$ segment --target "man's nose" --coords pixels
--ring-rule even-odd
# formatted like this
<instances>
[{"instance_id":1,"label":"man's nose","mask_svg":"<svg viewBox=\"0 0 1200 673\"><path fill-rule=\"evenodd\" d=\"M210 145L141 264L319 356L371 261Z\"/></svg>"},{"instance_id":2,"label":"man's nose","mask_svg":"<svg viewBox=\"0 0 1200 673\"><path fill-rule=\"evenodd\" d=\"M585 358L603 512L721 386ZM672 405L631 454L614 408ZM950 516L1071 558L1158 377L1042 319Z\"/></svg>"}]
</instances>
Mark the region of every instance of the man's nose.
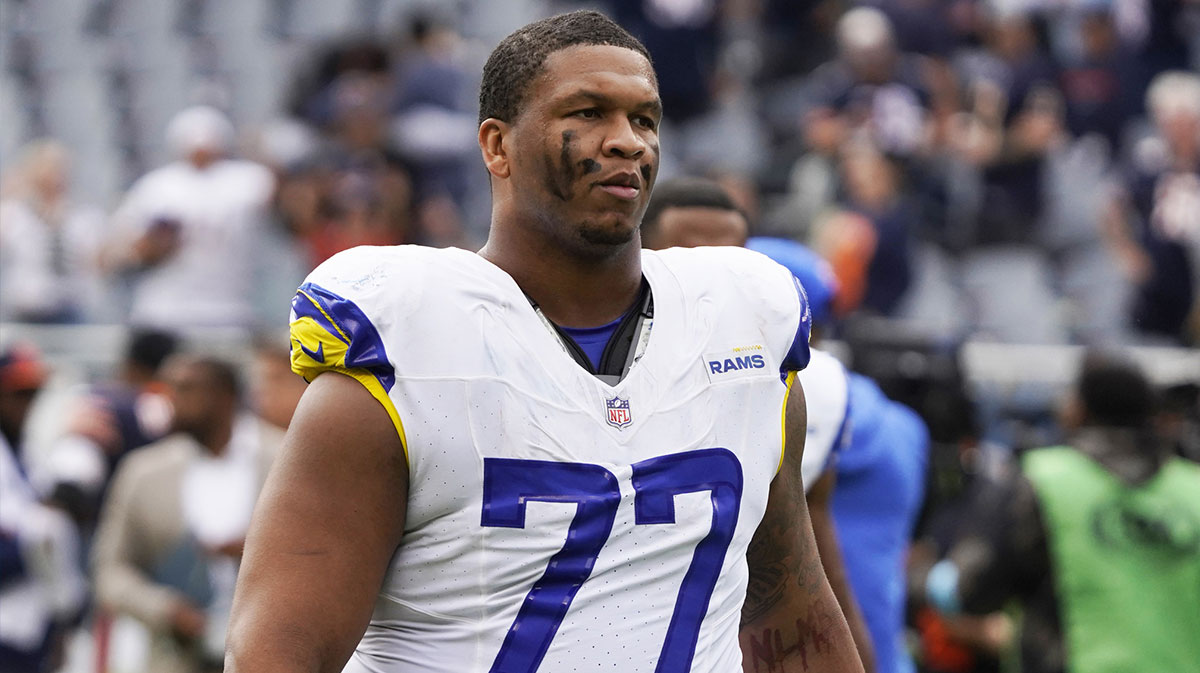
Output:
<instances>
[{"instance_id":1,"label":"man's nose","mask_svg":"<svg viewBox=\"0 0 1200 673\"><path fill-rule=\"evenodd\" d=\"M645 152L648 145L639 133L635 130L631 121L626 118L615 122L606 138L604 145L604 151L606 155L632 159L640 158Z\"/></svg>"}]
</instances>

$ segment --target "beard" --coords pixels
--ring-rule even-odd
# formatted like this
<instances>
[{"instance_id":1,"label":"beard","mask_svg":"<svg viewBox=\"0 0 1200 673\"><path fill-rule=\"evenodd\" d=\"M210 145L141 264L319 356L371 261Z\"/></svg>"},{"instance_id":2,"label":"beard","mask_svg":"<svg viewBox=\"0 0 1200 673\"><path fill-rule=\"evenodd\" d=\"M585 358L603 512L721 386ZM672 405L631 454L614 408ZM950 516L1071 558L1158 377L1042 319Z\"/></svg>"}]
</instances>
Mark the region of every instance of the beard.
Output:
<instances>
[{"instance_id":1,"label":"beard","mask_svg":"<svg viewBox=\"0 0 1200 673\"><path fill-rule=\"evenodd\" d=\"M619 224L607 225L601 224L591 220L584 220L578 228L578 235L585 242L594 246L621 246L632 242L638 227L624 227Z\"/></svg>"}]
</instances>

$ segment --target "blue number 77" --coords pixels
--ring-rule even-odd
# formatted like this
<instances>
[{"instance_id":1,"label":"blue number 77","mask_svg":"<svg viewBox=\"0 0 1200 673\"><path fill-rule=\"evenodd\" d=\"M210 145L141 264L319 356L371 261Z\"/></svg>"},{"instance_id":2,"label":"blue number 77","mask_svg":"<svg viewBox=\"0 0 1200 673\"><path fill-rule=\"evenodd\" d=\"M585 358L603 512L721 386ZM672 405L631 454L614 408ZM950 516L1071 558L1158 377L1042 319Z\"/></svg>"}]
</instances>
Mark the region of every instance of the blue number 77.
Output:
<instances>
[{"instance_id":1,"label":"blue number 77","mask_svg":"<svg viewBox=\"0 0 1200 673\"><path fill-rule=\"evenodd\" d=\"M535 673L549 647L577 591L590 574L598 556L611 532L621 495L616 477L603 467L591 464L496 458L485 458L482 526L524 528L526 501L577 502L577 509L562 549L550 559L546 570L529 591L490 669L490 673ZM690 668L702 621L737 523L742 487L741 465L734 454L726 449L714 448L660 456L632 465L636 524L669 524L675 522L674 495L709 490L714 518L709 534L697 544L691 563L683 579L655 673L686 673Z\"/></svg>"}]
</instances>

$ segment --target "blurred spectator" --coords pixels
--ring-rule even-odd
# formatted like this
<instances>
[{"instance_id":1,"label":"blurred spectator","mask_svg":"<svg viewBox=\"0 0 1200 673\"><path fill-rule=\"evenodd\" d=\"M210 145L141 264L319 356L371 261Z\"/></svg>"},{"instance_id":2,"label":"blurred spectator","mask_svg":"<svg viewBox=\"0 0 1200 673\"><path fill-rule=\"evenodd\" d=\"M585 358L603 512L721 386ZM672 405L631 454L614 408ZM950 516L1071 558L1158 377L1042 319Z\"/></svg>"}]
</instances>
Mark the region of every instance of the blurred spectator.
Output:
<instances>
[{"instance_id":1,"label":"blurred spectator","mask_svg":"<svg viewBox=\"0 0 1200 673\"><path fill-rule=\"evenodd\" d=\"M172 434L131 454L119 467L103 512L92 555L99 606L140 619L151 631L152 641L146 669L164 673L218 671L221 667L225 626L244 538L258 490L282 438L281 431L242 412L239 383L233 366L217 359L179 355L165 365L164 372L174 410Z\"/></svg>"},{"instance_id":2,"label":"blurred spectator","mask_svg":"<svg viewBox=\"0 0 1200 673\"><path fill-rule=\"evenodd\" d=\"M47 379L47 369L39 353L32 345L16 344L4 349L0 356L0 433L19 463L23 462L24 438L25 426L34 401Z\"/></svg>"},{"instance_id":3,"label":"blurred spectator","mask_svg":"<svg viewBox=\"0 0 1200 673\"><path fill-rule=\"evenodd\" d=\"M45 368L35 350L25 346L13 346L0 353L0 670L13 673L42 673L56 669L62 664L64 628L76 619L85 597L86 585L79 564L79 542L75 526L62 511L39 497L27 479L22 454L22 439L30 408L46 377Z\"/></svg>"},{"instance_id":4,"label":"blurred spectator","mask_svg":"<svg viewBox=\"0 0 1200 673\"><path fill-rule=\"evenodd\" d=\"M278 342L261 337L255 348L255 357L250 388L251 409L260 419L281 430L286 430L307 385L303 378L295 374L291 369L290 352L285 334Z\"/></svg>"},{"instance_id":5,"label":"blurred spectator","mask_svg":"<svg viewBox=\"0 0 1200 673\"><path fill-rule=\"evenodd\" d=\"M409 219L410 191L405 174L380 166L381 173L373 170L339 172L331 176L333 181L327 194L327 217L319 228L305 236L313 267L339 251L360 245L393 245L405 242ZM380 183L391 183L390 188Z\"/></svg>"},{"instance_id":6,"label":"blurred spectator","mask_svg":"<svg viewBox=\"0 0 1200 673\"><path fill-rule=\"evenodd\" d=\"M256 163L226 158L234 140L234 130L225 115L210 107L193 107L178 113L168 126L167 139L178 159L141 177L132 187L113 217L117 235L110 248L109 259L116 268L133 273L131 320L134 324L171 328L190 326L248 326L253 324L259 237L274 182L268 169Z\"/></svg>"},{"instance_id":7,"label":"blurred spectator","mask_svg":"<svg viewBox=\"0 0 1200 673\"><path fill-rule=\"evenodd\" d=\"M947 58L973 28L973 2L969 0L876 0L862 4L876 5L888 16L895 28L897 45L905 51Z\"/></svg>"},{"instance_id":8,"label":"blurred spectator","mask_svg":"<svg viewBox=\"0 0 1200 673\"><path fill-rule=\"evenodd\" d=\"M967 93L966 112L961 118L954 142L958 156L981 171L981 192L971 244L1034 243L1044 206L1043 173L1047 154L1064 139L1062 97L1056 85L1057 75L1038 30L1034 16L1011 9L993 14L986 30L986 48L966 54L957 64Z\"/></svg>"},{"instance_id":9,"label":"blurred spectator","mask_svg":"<svg viewBox=\"0 0 1200 673\"><path fill-rule=\"evenodd\" d=\"M805 119L805 135L810 148L821 155L832 156L849 140L856 138L870 143L886 154L907 158L927 150L931 134L930 126L932 97L927 63L919 57L898 51L891 23L882 11L870 7L858 7L843 14L837 25L838 58L815 69L808 81L814 106Z\"/></svg>"},{"instance_id":10,"label":"blurred spectator","mask_svg":"<svg viewBox=\"0 0 1200 673\"><path fill-rule=\"evenodd\" d=\"M1165 71L1195 69L1199 64L1200 55L1193 52L1200 47L1195 38L1200 27L1200 5L1193 0L1145 0L1146 26L1140 56L1152 74Z\"/></svg>"},{"instance_id":11,"label":"blurred spectator","mask_svg":"<svg viewBox=\"0 0 1200 673\"><path fill-rule=\"evenodd\" d=\"M791 224L786 234L799 240L811 237L808 227L849 191L860 185L845 185L845 168L840 168L846 148L853 147L875 152L895 163L895 170L890 168L893 190L901 188L916 193L923 202L926 196L926 159L935 147L937 120L944 115L942 96L935 96L937 68L930 59L898 51L891 23L883 12L873 7L859 7L846 12L837 22L838 57L817 68L804 83L807 101L801 120L803 136L808 152L792 166L789 189ZM849 158L849 172L866 165ZM849 194L850 199L861 199L861 194Z\"/></svg>"},{"instance_id":12,"label":"blurred spectator","mask_svg":"<svg viewBox=\"0 0 1200 673\"><path fill-rule=\"evenodd\" d=\"M969 531L928 574L927 595L942 611L986 614L1000 609L1011 597L1020 599L1023 614L1021 660L1024 673L1059 673L1070 670L1104 673L1147 669L1167 673L1193 671L1200 658L1200 616L1195 607L1200 604L1200 468L1163 450L1150 423L1155 411L1155 391L1137 366L1118 358L1093 352L1085 355L1074 391L1063 408L1063 424L1069 435L1069 445L1029 451L1021 458L1021 465L991 499L976 504Z\"/></svg>"},{"instance_id":13,"label":"blurred spectator","mask_svg":"<svg viewBox=\"0 0 1200 673\"><path fill-rule=\"evenodd\" d=\"M718 64L719 41L718 28L718 10L713 2L669 2L662 0L609 0L613 18L642 41L650 53L657 73L664 114L673 123L679 124L698 117L709 111L714 101L714 78Z\"/></svg>"},{"instance_id":14,"label":"blurred spectator","mask_svg":"<svg viewBox=\"0 0 1200 673\"><path fill-rule=\"evenodd\" d=\"M1156 423L1160 429L1160 433L1173 448L1173 452L1182 457L1200 463L1200 383L1178 383L1165 389L1162 394L1162 409Z\"/></svg>"},{"instance_id":15,"label":"blurred spectator","mask_svg":"<svg viewBox=\"0 0 1200 673\"><path fill-rule=\"evenodd\" d=\"M457 244L465 247L462 209L472 203L470 190L481 186L471 179L478 153L476 116L472 78L466 67L463 41L450 22L439 19L431 14L414 17L411 28L412 48L406 51L399 71L392 129L398 150L405 158L411 169L419 228L426 244L438 246Z\"/></svg>"},{"instance_id":16,"label":"blurred spectator","mask_svg":"<svg viewBox=\"0 0 1200 673\"><path fill-rule=\"evenodd\" d=\"M839 281L838 311L843 314L861 308L883 315L892 315L909 288L912 280L911 240L919 227L916 205L902 188L902 167L865 143L854 143L841 151L840 180L843 186L840 201L847 213L827 218L814 234L815 243L824 256L833 261Z\"/></svg>"},{"instance_id":17,"label":"blurred spectator","mask_svg":"<svg viewBox=\"0 0 1200 673\"><path fill-rule=\"evenodd\" d=\"M171 409L158 374L160 366L177 348L177 338L171 333L154 330L133 330L129 336L125 353L114 378L89 387L76 400L63 432L50 446L33 480L42 492L54 494L55 499L65 505L84 535L85 541L89 539L112 476L120 463L131 451L164 436L169 428Z\"/></svg>"},{"instance_id":18,"label":"blurred spectator","mask_svg":"<svg viewBox=\"0 0 1200 673\"><path fill-rule=\"evenodd\" d=\"M63 144L50 140L40 140L27 146L16 169L12 191L0 201L0 317L11 320L42 323L74 323L96 318L102 311L105 298L100 268L100 253L105 234L104 214L97 209L81 207L70 202L68 192L70 156Z\"/></svg>"},{"instance_id":19,"label":"blurred spectator","mask_svg":"<svg viewBox=\"0 0 1200 673\"><path fill-rule=\"evenodd\" d=\"M764 33L764 61L761 73L768 86L779 79L789 83L794 77L807 75L816 67L827 60L836 48L833 38L834 26L844 4L837 0L765 0L761 16Z\"/></svg>"},{"instance_id":20,"label":"blurred spectator","mask_svg":"<svg viewBox=\"0 0 1200 673\"><path fill-rule=\"evenodd\" d=\"M271 316L276 308L291 295L312 267L312 256L303 238L322 225L324 202L322 196L327 180L325 171L320 168L316 159L319 148L319 140L314 129L294 118L276 118L263 123L254 139L252 157L270 169L274 177L274 187L266 217L267 225L262 228L262 243L258 251L258 267L262 272L257 275L257 310L261 316ZM274 320L263 318L260 327Z\"/></svg>"},{"instance_id":21,"label":"blurred spectator","mask_svg":"<svg viewBox=\"0 0 1200 673\"><path fill-rule=\"evenodd\" d=\"M677 178L657 185L643 218L641 233L643 247L656 250L674 247L725 246L743 246L747 240L748 226L745 215L741 213L725 190L710 181L696 178Z\"/></svg>"},{"instance_id":22,"label":"blurred spectator","mask_svg":"<svg viewBox=\"0 0 1200 673\"><path fill-rule=\"evenodd\" d=\"M980 615L940 613L928 604L924 597L925 579L929 569L937 560L945 557L956 541L971 533L978 502L995 502L994 493L998 476L989 464L987 448L982 441L977 409L960 374L956 373L932 389L920 409L928 424L932 442L925 506L908 559L910 622L914 625L917 646L913 649L922 673L1000 673L1002 656L1011 648L1013 626L1011 618L1003 612Z\"/></svg>"},{"instance_id":23,"label":"blurred spectator","mask_svg":"<svg viewBox=\"0 0 1200 673\"><path fill-rule=\"evenodd\" d=\"M1155 77L1147 92L1146 106L1154 124L1155 134L1139 142L1107 212L1104 231L1117 256L1121 269L1138 288L1131 318L1135 328L1143 332L1185 342L1200 339L1200 326L1187 327L1196 300L1196 288L1200 283L1200 74L1168 71Z\"/></svg>"},{"instance_id":24,"label":"blurred spectator","mask_svg":"<svg viewBox=\"0 0 1200 673\"><path fill-rule=\"evenodd\" d=\"M420 236L413 221L413 196L411 172L390 140L390 103L393 97L391 79L377 73L353 70L342 74L329 85L329 119L325 128L325 143L319 159L321 169L328 172L322 196L325 200L323 220L306 238L315 265L338 251L357 245L381 245L420 241Z\"/></svg>"},{"instance_id":25,"label":"blurred spectator","mask_svg":"<svg viewBox=\"0 0 1200 673\"><path fill-rule=\"evenodd\" d=\"M325 129L332 125L335 115L337 82L346 75L357 76L371 82L374 89L385 90L389 88L392 68L391 58L386 48L375 39L367 38L357 38L335 42L323 48L316 54L314 67L299 73L288 105L290 113L307 121L318 128Z\"/></svg>"},{"instance_id":26,"label":"blurred spectator","mask_svg":"<svg viewBox=\"0 0 1200 673\"><path fill-rule=\"evenodd\" d=\"M1111 0L1087 0L1078 10L1079 53L1067 61L1059 76L1066 107L1066 122L1072 135L1079 136L1095 133L1106 139L1111 155L1120 150L1126 125L1130 119L1140 112L1145 84L1144 64L1120 38Z\"/></svg>"}]
</instances>

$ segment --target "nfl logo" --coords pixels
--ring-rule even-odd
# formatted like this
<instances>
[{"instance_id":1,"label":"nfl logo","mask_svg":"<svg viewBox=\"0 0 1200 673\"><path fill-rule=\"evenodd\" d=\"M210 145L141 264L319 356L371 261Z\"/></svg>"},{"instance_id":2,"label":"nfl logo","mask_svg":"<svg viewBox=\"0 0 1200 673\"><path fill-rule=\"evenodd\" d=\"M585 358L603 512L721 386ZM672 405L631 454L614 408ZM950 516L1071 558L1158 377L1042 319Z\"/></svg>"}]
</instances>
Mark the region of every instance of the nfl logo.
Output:
<instances>
[{"instance_id":1,"label":"nfl logo","mask_svg":"<svg viewBox=\"0 0 1200 673\"><path fill-rule=\"evenodd\" d=\"M607 414L607 423L618 428L623 428L631 423L630 402L626 399L622 399L618 397L614 397L606 400Z\"/></svg>"}]
</instances>

